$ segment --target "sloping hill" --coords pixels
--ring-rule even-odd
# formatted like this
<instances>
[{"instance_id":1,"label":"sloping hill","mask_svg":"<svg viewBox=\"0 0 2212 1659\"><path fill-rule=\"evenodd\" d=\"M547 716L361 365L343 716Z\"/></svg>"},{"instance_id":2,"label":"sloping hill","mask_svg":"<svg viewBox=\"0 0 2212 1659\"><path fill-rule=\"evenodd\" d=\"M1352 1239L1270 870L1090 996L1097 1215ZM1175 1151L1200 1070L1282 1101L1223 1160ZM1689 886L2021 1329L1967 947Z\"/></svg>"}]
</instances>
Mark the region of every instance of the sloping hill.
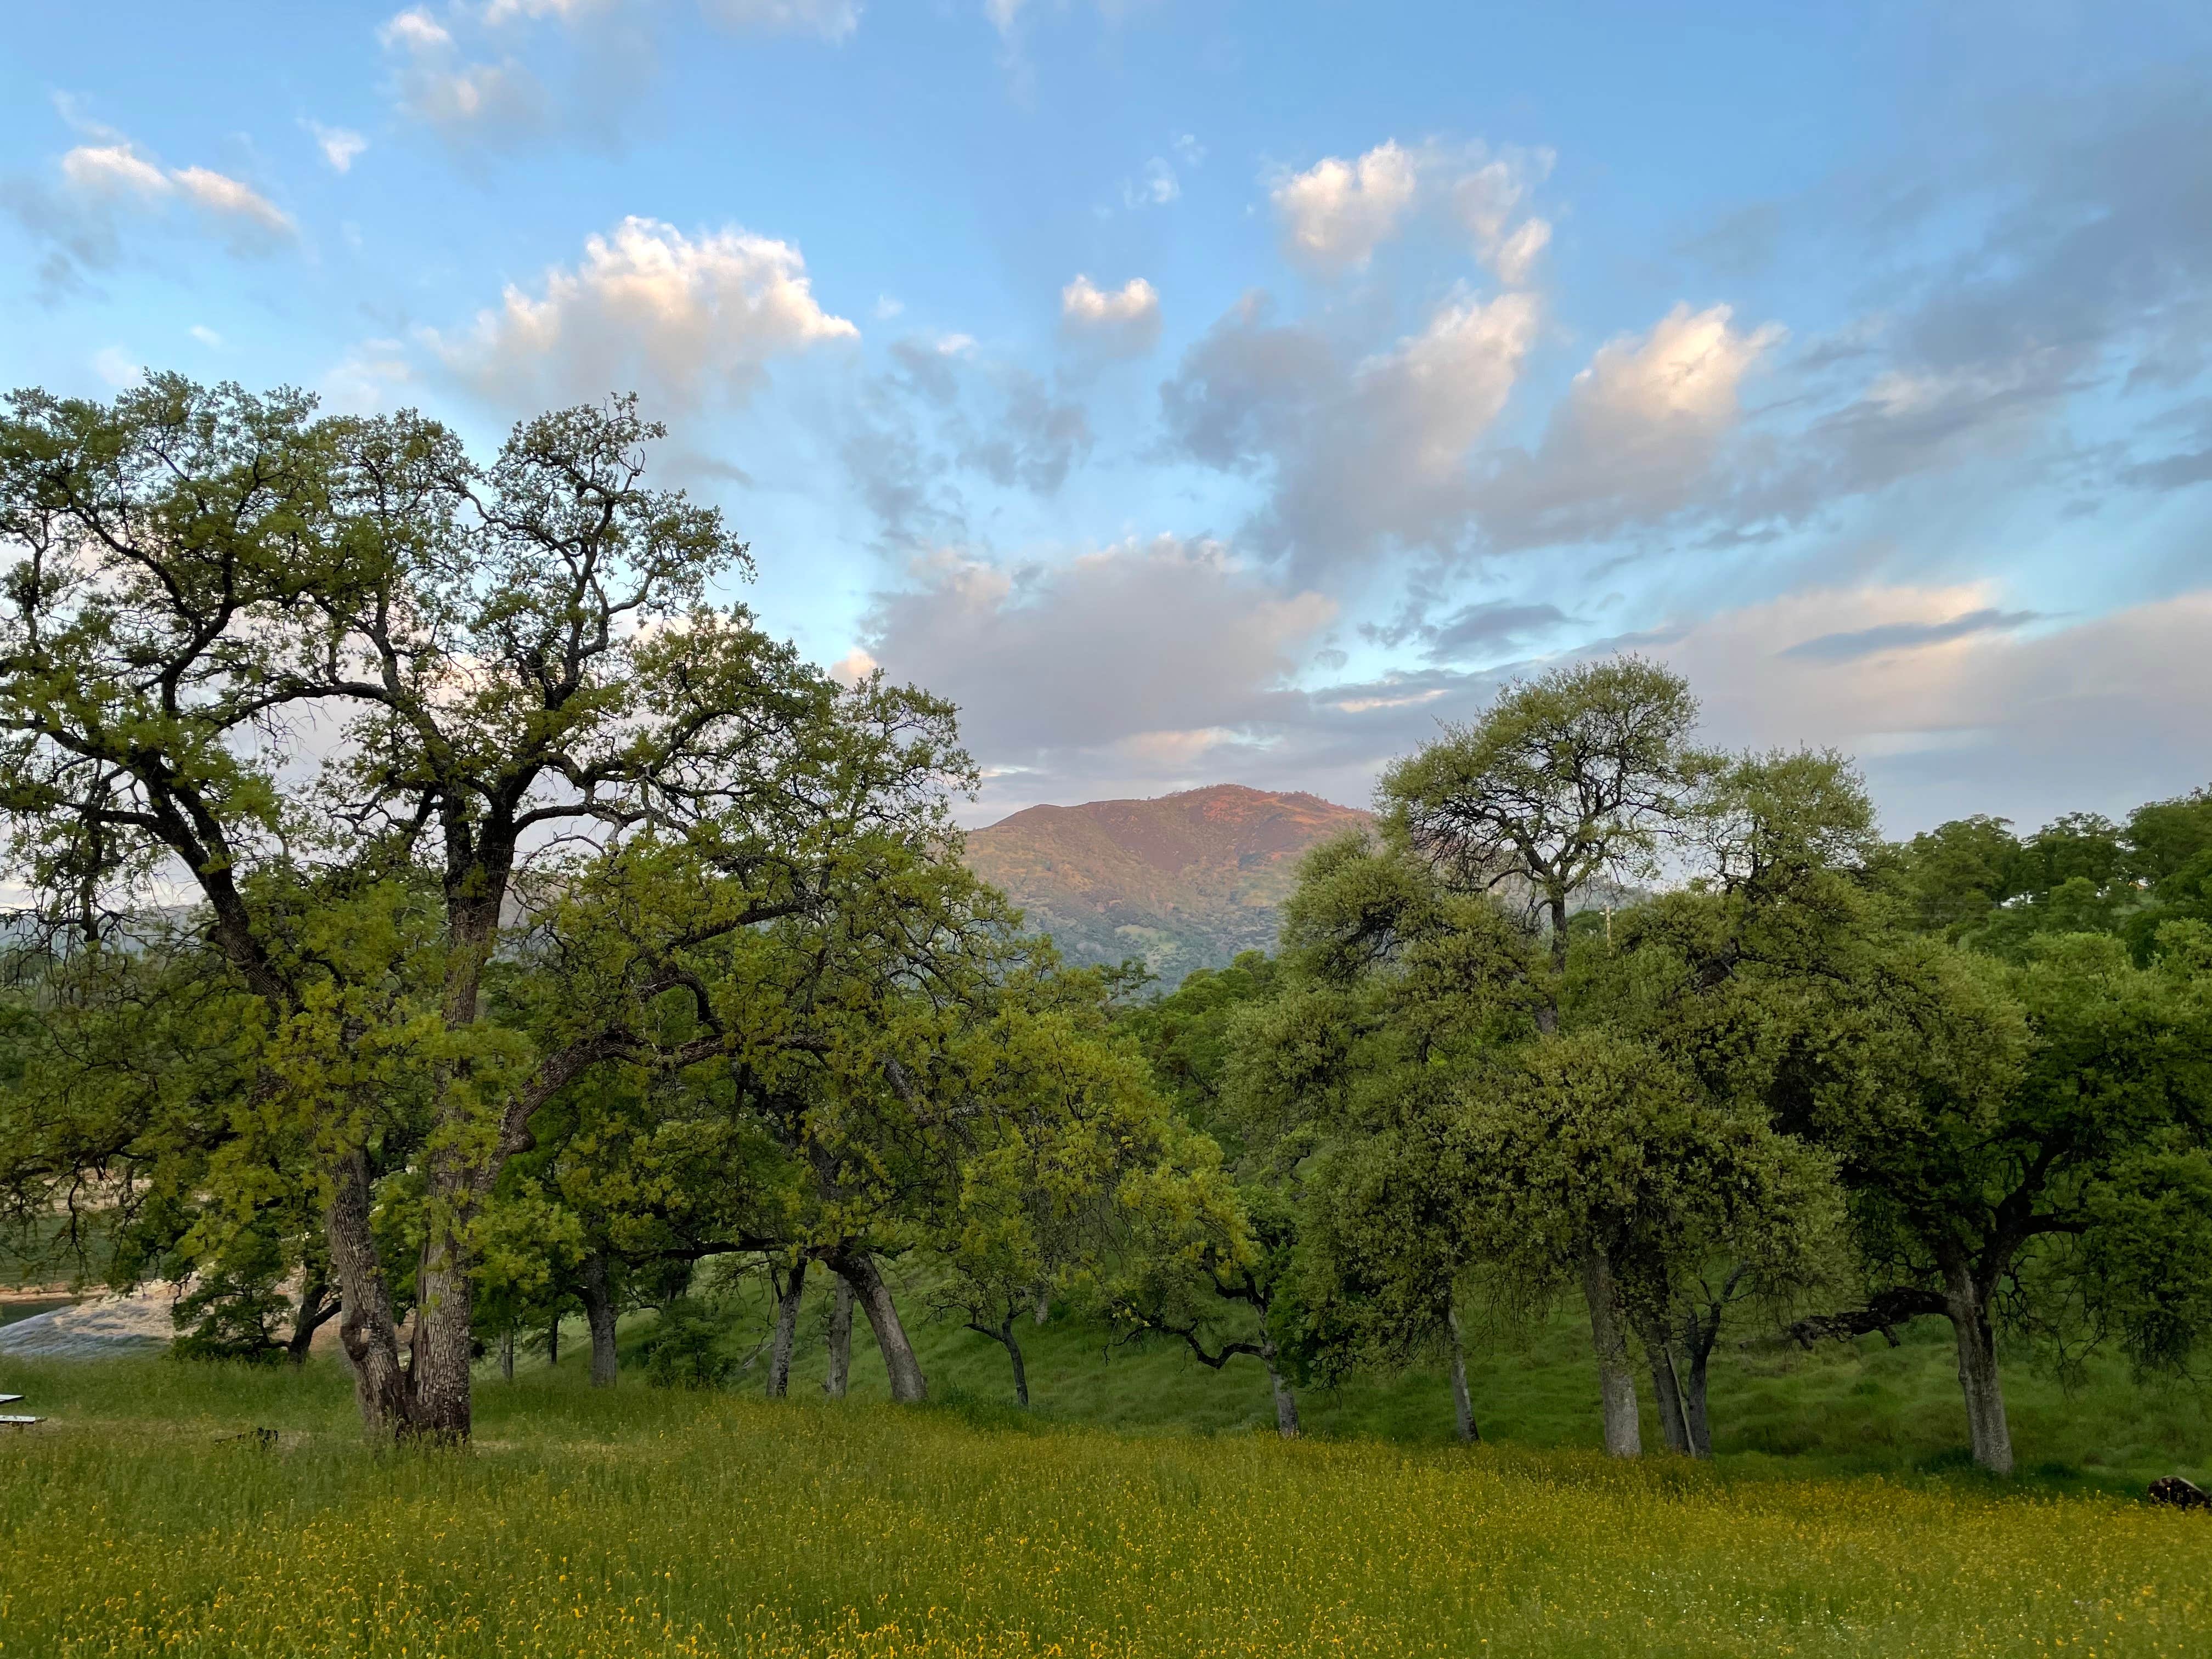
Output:
<instances>
[{"instance_id":1,"label":"sloping hill","mask_svg":"<svg viewBox=\"0 0 2212 1659\"><path fill-rule=\"evenodd\" d=\"M1372 823L1371 815L1300 793L1276 793L1223 784L1154 799L1031 807L969 836L969 865L1024 908L1030 926L1050 933L1071 962L1111 963L1139 957L1170 988L1194 968L1224 966L1241 950L1274 948L1279 905L1292 887L1299 859L1315 844Z\"/></svg>"}]
</instances>

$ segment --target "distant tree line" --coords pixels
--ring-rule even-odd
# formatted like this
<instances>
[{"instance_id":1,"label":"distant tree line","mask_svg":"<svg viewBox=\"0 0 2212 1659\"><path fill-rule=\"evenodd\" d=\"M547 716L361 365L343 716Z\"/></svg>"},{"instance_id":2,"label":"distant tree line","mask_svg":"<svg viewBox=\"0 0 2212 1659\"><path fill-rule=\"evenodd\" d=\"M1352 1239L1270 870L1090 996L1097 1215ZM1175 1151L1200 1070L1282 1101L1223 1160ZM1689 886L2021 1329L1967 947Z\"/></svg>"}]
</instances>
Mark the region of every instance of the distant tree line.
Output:
<instances>
[{"instance_id":1,"label":"distant tree line","mask_svg":"<svg viewBox=\"0 0 2212 1659\"><path fill-rule=\"evenodd\" d=\"M963 864L948 801L975 781L947 705L912 687L835 682L714 590L751 568L718 514L645 483L653 428L624 399L525 422L489 463L421 416L323 417L306 398L158 377L106 404L18 392L0 422L0 805L21 908L0 1006L0 1207L23 1249L75 1251L118 1284L179 1279L182 1352L296 1360L333 1320L373 1437L465 1439L477 1366L584 1313L595 1383L616 1380L617 1316L656 1308L646 1364L658 1381L714 1382L731 1363L696 1298L718 1273L756 1277L771 1308L756 1356L771 1396L787 1391L808 1285L830 1283L830 1389L842 1392L857 1312L901 1401L927 1395L897 1290L999 1346L1026 1404L1023 1329L1067 1308L1267 1376L1285 1435L1310 1382L1443 1356L1462 1437L1479 1435L1466 1345L1577 1302L1588 1316L1607 1449L1638 1452L1644 1380L1671 1449L1709 1452L1708 1367L1725 1328L1754 1316L1808 1343L1948 1320L1976 1459L2009 1468L1998 1337L2074 1362L2108 1343L2147 1373L2189 1369L2212 1294L2212 794L2143 806L2123 825L2073 817L2027 838L1979 817L1887 845L1852 767L1837 754L1708 752L1681 680L1630 657L1522 682L1384 777L1379 829L1316 850L1287 909L1280 949L1147 998L1134 970L1072 970Z\"/></svg>"}]
</instances>

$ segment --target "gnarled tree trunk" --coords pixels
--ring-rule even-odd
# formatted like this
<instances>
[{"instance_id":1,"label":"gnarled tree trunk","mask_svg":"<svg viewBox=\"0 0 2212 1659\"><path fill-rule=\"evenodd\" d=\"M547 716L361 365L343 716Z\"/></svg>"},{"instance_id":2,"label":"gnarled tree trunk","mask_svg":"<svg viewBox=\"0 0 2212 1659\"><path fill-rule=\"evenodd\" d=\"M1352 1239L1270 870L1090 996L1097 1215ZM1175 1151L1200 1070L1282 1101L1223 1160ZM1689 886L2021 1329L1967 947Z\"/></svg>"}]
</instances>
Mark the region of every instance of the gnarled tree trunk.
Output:
<instances>
[{"instance_id":1,"label":"gnarled tree trunk","mask_svg":"<svg viewBox=\"0 0 2212 1659\"><path fill-rule=\"evenodd\" d=\"M823 1390L828 1398L845 1399L848 1385L854 1302L854 1293L850 1282L841 1274L834 1276L833 1294L828 1328L828 1357Z\"/></svg>"},{"instance_id":2,"label":"gnarled tree trunk","mask_svg":"<svg viewBox=\"0 0 2212 1659\"><path fill-rule=\"evenodd\" d=\"M610 1291L606 1261L604 1254L596 1250L585 1259L580 1278L580 1297L584 1305L591 1340L591 1385L595 1388L611 1388L617 1381L617 1314Z\"/></svg>"},{"instance_id":3,"label":"gnarled tree trunk","mask_svg":"<svg viewBox=\"0 0 2212 1659\"><path fill-rule=\"evenodd\" d=\"M904 1330L890 1290L872 1255L863 1250L841 1250L829 1264L851 1285L856 1303L869 1322L887 1369L893 1401L899 1403L921 1403L926 1397L926 1380Z\"/></svg>"},{"instance_id":4,"label":"gnarled tree trunk","mask_svg":"<svg viewBox=\"0 0 2212 1659\"><path fill-rule=\"evenodd\" d=\"M414 1406L404 1431L412 1439L439 1443L466 1441L471 1429L472 1278L459 1226L439 1230L445 1237L426 1243L417 1280L418 1291L410 1368Z\"/></svg>"},{"instance_id":5,"label":"gnarled tree trunk","mask_svg":"<svg viewBox=\"0 0 2212 1659\"><path fill-rule=\"evenodd\" d=\"M1945 1310L1954 1326L1958 1359L1958 1372L1966 1404L1973 1460L1979 1466L1998 1474L2010 1474L2014 1463L1990 1315L1988 1287L1979 1282L1968 1262L1960 1260L1945 1263Z\"/></svg>"},{"instance_id":6,"label":"gnarled tree trunk","mask_svg":"<svg viewBox=\"0 0 2212 1659\"><path fill-rule=\"evenodd\" d=\"M332 1273L338 1284L341 1302L340 1339L354 1375L357 1402L367 1433L375 1440L393 1440L404 1435L411 1404L408 1375L399 1358L398 1332L390 1290L378 1258L370 1224L370 1187L366 1154L356 1148L333 1159L330 1172L332 1188L325 1220Z\"/></svg>"},{"instance_id":7,"label":"gnarled tree trunk","mask_svg":"<svg viewBox=\"0 0 2212 1659\"><path fill-rule=\"evenodd\" d=\"M775 1400L787 1397L807 1266L806 1259L803 1256L795 1261L778 1286L778 1304L765 1387L766 1396Z\"/></svg>"},{"instance_id":8,"label":"gnarled tree trunk","mask_svg":"<svg viewBox=\"0 0 2212 1659\"><path fill-rule=\"evenodd\" d=\"M1638 1407L1618 1293L1610 1263L1602 1249L1593 1247L1585 1252L1582 1265L1582 1278L1590 1317L1593 1345L1600 1382L1605 1449L1610 1455L1627 1457L1641 1455L1641 1443Z\"/></svg>"}]
</instances>

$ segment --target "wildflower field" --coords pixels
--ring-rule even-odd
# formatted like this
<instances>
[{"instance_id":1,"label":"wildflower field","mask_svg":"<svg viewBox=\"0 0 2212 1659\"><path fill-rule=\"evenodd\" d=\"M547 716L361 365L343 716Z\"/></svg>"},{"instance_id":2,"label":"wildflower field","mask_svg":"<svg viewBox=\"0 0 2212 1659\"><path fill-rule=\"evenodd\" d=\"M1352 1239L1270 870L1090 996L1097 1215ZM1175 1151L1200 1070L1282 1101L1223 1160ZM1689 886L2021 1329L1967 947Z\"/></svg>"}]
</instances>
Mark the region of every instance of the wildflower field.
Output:
<instances>
[{"instance_id":1,"label":"wildflower field","mask_svg":"<svg viewBox=\"0 0 2212 1659\"><path fill-rule=\"evenodd\" d=\"M1772 1655L2191 1655L2212 1651L2212 1522L2112 1496L1999 1491L1952 1479L1787 1478L1554 1452L1003 1427L946 1410L539 1386L484 1389L478 1444L467 1455L371 1454L357 1443L336 1376L228 1372L152 1362L16 1368L14 1378L69 1402L52 1424L0 1441L0 1655L70 1659L104 1656L834 1656Z\"/></svg>"}]
</instances>

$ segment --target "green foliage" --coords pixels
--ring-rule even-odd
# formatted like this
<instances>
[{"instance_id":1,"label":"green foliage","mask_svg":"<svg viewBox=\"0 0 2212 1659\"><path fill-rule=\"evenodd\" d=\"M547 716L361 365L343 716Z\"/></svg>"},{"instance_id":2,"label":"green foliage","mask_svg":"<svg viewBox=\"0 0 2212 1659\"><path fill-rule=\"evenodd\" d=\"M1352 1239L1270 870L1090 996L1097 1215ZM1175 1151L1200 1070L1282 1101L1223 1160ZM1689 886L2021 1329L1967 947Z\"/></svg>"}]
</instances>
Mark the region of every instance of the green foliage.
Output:
<instances>
[{"instance_id":1,"label":"green foliage","mask_svg":"<svg viewBox=\"0 0 2212 1659\"><path fill-rule=\"evenodd\" d=\"M1389 834L1439 867L1455 892L1500 894L1550 927L1555 964L1565 957L1570 902L1597 880L1644 878L1658 872L1658 855L1719 762L1690 744L1698 708L1684 679L1658 664L1627 655L1559 668L1506 687L1481 717L1390 767L1378 787Z\"/></svg>"},{"instance_id":2,"label":"green foliage","mask_svg":"<svg viewBox=\"0 0 2212 1659\"><path fill-rule=\"evenodd\" d=\"M2067 814L2022 840L2006 821L1978 817L1943 824L1893 851L1889 878L1915 927L2014 962L2024 960L2039 935L2106 932L2124 938L2139 964L2154 955L2159 929L2171 921L2212 921L2212 789L2139 806L2121 826L2093 814Z\"/></svg>"},{"instance_id":3,"label":"green foliage","mask_svg":"<svg viewBox=\"0 0 2212 1659\"><path fill-rule=\"evenodd\" d=\"M697 1390L721 1387L736 1368L721 1341L726 1326L707 1305L689 1297L678 1297L662 1304L659 1318L641 1346L647 1379L654 1388Z\"/></svg>"},{"instance_id":4,"label":"green foliage","mask_svg":"<svg viewBox=\"0 0 2212 1659\"><path fill-rule=\"evenodd\" d=\"M178 1358L272 1362L283 1357L275 1328L292 1317L295 1308L282 1289L288 1265L283 1244L270 1228L248 1227L234 1231L213 1256L201 1259L189 1290L175 1304L173 1315L179 1333L170 1351Z\"/></svg>"}]
</instances>

